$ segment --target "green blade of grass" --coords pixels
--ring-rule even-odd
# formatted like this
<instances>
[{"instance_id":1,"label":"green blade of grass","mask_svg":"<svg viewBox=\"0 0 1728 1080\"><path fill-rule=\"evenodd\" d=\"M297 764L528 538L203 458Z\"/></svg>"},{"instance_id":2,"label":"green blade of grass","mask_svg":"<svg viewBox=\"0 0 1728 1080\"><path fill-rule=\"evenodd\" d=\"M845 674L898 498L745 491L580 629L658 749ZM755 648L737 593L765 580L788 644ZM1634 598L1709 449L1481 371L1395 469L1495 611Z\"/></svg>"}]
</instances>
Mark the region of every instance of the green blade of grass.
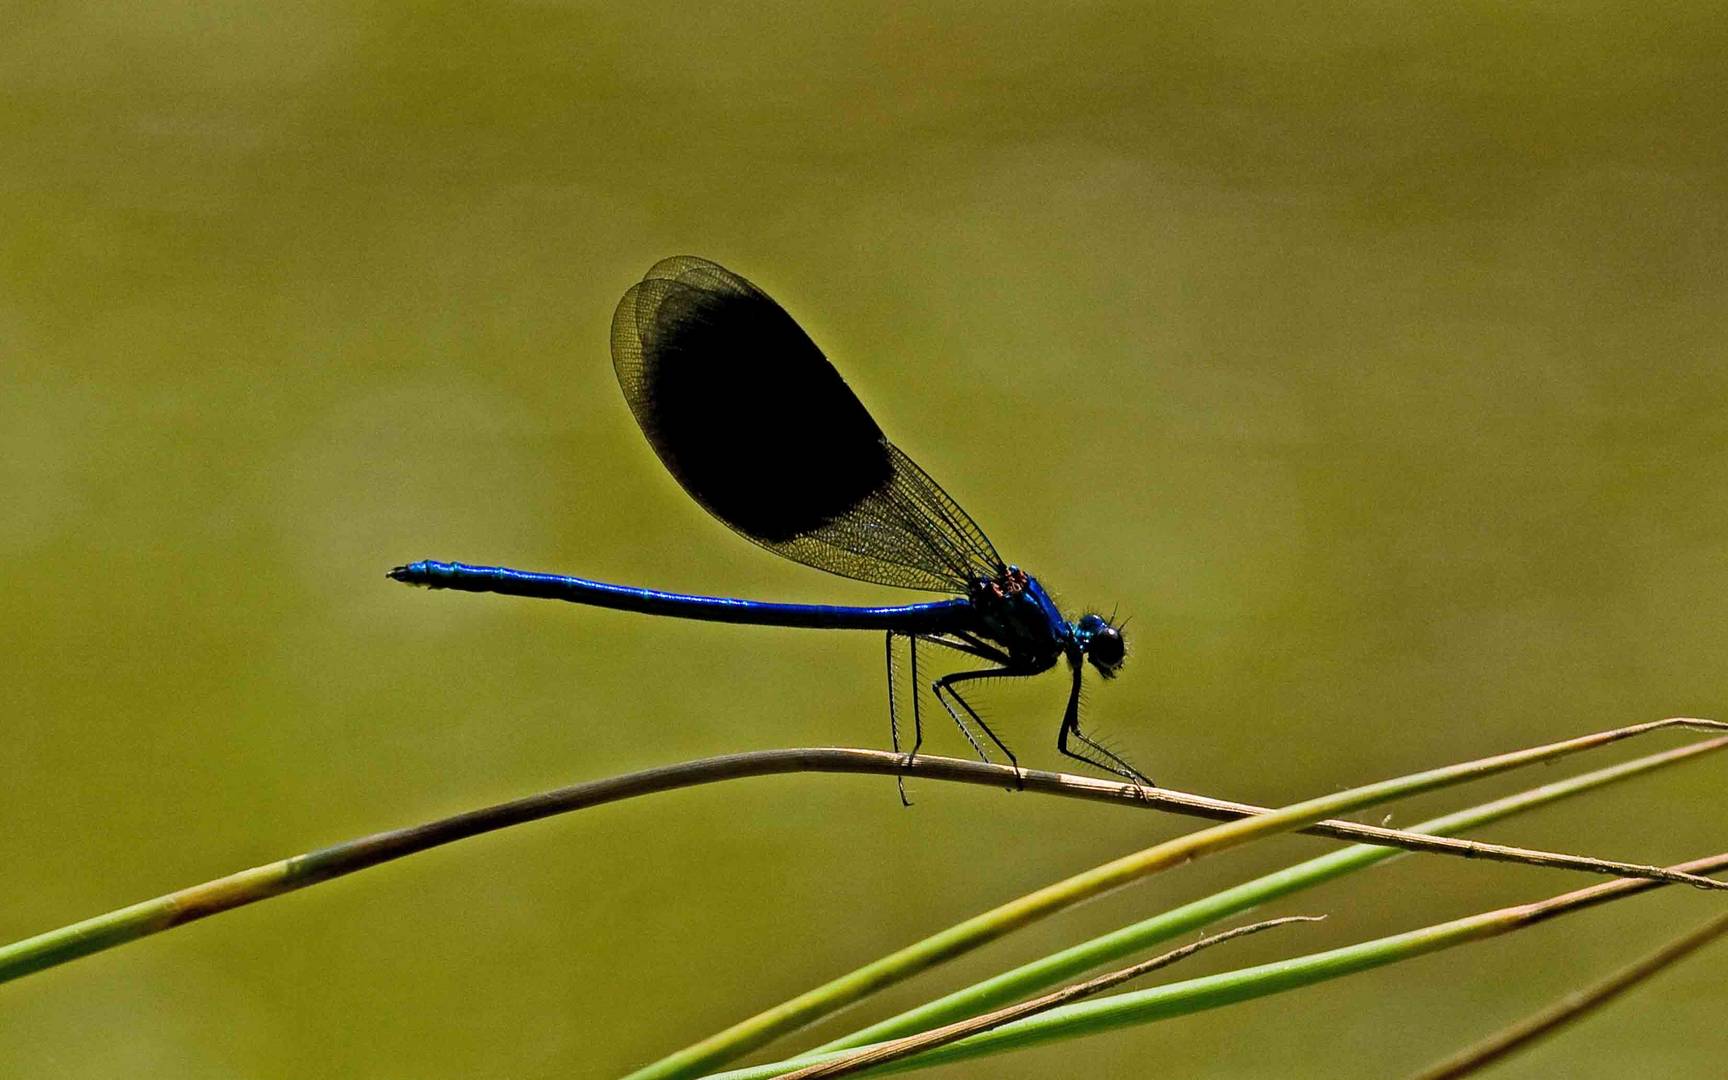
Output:
<instances>
[{"instance_id":1,"label":"green blade of grass","mask_svg":"<svg viewBox=\"0 0 1728 1080\"><path fill-rule=\"evenodd\" d=\"M1496 937L1595 905L1663 886L1660 882L1621 879L1566 893L1541 901L1493 910L1366 942L1286 960L1064 1006L871 1071L868 1075L924 1068L1185 1015L1295 989L1406 960L1467 943ZM712 1075L708 1080L769 1080L813 1062L779 1062ZM1728 866L1728 852L1682 864L1675 869L1705 874ZM811 1059L816 1062L841 1058L856 1050L840 1050Z\"/></svg>"},{"instance_id":2,"label":"green blade of grass","mask_svg":"<svg viewBox=\"0 0 1728 1080\"><path fill-rule=\"evenodd\" d=\"M1015 1001L1107 963L1320 883L1402 856L1405 852L1368 845L1353 845L1247 882L1005 972L816 1047L814 1053L860 1046L909 1035ZM1676 748L1545 785L1414 825L1408 831L1445 835L1463 831L1727 747L1728 737L1720 737Z\"/></svg>"},{"instance_id":3,"label":"green blade of grass","mask_svg":"<svg viewBox=\"0 0 1728 1080\"><path fill-rule=\"evenodd\" d=\"M745 1020L632 1073L627 1080L666 1080L695 1076L933 966L967 952L1037 920L1157 872L1262 837L1289 831L1331 816L1592 749L1638 735L1667 728L1728 729L1728 725L1689 718L1672 718L1605 731L1403 776L1300 802L1262 816L1229 822L1150 847L1057 882L964 921Z\"/></svg>"},{"instance_id":4,"label":"green blade of grass","mask_svg":"<svg viewBox=\"0 0 1728 1080\"><path fill-rule=\"evenodd\" d=\"M940 1027L860 1050L840 1058L800 1068L786 1076L786 1080L818 1080L861 1073L874 1066L907 1057L1065 1004L1090 997L1185 959L1201 951L1244 936L1295 923L1323 921L1324 916L1292 916L1268 920L1209 935L1180 948L1036 998Z\"/></svg>"}]
</instances>

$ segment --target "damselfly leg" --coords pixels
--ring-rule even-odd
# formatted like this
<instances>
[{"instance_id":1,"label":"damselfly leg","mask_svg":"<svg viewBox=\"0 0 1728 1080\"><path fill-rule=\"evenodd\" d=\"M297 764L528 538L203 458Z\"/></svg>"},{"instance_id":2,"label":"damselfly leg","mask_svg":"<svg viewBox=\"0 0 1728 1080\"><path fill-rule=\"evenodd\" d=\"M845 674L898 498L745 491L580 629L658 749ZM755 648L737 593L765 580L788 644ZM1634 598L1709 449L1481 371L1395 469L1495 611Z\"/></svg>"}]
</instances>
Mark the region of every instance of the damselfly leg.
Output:
<instances>
[{"instance_id":1,"label":"damselfly leg","mask_svg":"<svg viewBox=\"0 0 1728 1080\"><path fill-rule=\"evenodd\" d=\"M913 741L911 750L905 754L904 766L910 768L921 746L923 736L919 698L919 679L916 635L906 634L909 650L912 697ZM889 707L892 743L895 754L900 754L899 724L895 692L896 676L894 662L894 640L897 634L891 630L886 636L886 654ZM903 807L911 805L906 793L904 783L905 775L902 771L896 775L898 791Z\"/></svg>"},{"instance_id":2,"label":"damselfly leg","mask_svg":"<svg viewBox=\"0 0 1728 1080\"><path fill-rule=\"evenodd\" d=\"M1017 788L1024 788L1024 783L1016 756L994 732L975 709L961 696L956 687L960 683L987 678L1019 675L1024 674L1011 668L995 668L950 674L932 682L933 693L962 731L967 732L967 725L954 708L956 704L1002 752L1015 772ZM974 746L987 763L990 759L974 740Z\"/></svg>"},{"instance_id":3,"label":"damselfly leg","mask_svg":"<svg viewBox=\"0 0 1728 1080\"><path fill-rule=\"evenodd\" d=\"M1077 666L1073 672L1072 688L1058 737L1058 749L1064 755L1146 787L1156 787L1156 783L1117 754L1083 734L1079 726L1079 703L1081 687L1081 670ZM1083 751L1071 748L1068 741L1070 735L1100 757L1094 758Z\"/></svg>"}]
</instances>

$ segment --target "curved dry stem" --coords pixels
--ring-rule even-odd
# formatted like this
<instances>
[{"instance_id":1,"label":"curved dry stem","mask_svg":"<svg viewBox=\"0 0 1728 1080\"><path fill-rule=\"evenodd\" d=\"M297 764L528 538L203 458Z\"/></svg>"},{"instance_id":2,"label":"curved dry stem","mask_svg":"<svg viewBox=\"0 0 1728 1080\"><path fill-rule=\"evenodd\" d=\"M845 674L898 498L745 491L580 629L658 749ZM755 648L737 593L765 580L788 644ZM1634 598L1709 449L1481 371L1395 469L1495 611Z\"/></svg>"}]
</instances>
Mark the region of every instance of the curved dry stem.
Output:
<instances>
[{"instance_id":1,"label":"curved dry stem","mask_svg":"<svg viewBox=\"0 0 1728 1080\"><path fill-rule=\"evenodd\" d=\"M1416 1074L1411 1080L1452 1080L1472 1074L1556 1032L1601 1007L1728 932L1728 913L1715 917L1590 986L1571 993L1550 1006Z\"/></svg>"},{"instance_id":2,"label":"curved dry stem","mask_svg":"<svg viewBox=\"0 0 1728 1080\"><path fill-rule=\"evenodd\" d=\"M1013 783L1015 773L1009 767L925 755L908 764L903 756L883 751L841 748L801 748L746 752L675 764L552 790L414 826L378 833L263 865L163 895L0 947L0 982L5 982L193 921L463 839L561 814L649 794L746 777L811 772L917 776L933 780L998 787ZM1688 878L1657 867L1417 834L1342 821L1321 821L1300 831L1347 841L1627 877L1680 882L1708 888L1728 888L1708 878ZM1021 773L1026 791L1114 803L1217 820L1230 820L1270 813L1265 808L1164 789L1144 788L1069 774L1027 770ZM1716 722L1677 717L1584 737L1592 746L1666 726L1721 730Z\"/></svg>"}]
</instances>

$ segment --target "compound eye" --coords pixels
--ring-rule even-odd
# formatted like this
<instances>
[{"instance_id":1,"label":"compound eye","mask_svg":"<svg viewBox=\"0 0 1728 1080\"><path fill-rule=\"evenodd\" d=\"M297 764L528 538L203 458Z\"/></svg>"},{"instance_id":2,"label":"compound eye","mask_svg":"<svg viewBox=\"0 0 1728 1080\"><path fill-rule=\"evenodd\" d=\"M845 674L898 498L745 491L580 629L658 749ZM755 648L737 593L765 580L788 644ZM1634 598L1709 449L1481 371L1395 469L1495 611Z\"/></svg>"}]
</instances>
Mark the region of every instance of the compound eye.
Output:
<instances>
[{"instance_id":1,"label":"compound eye","mask_svg":"<svg viewBox=\"0 0 1728 1080\"><path fill-rule=\"evenodd\" d=\"M1101 627L1093 632L1087 644L1088 660L1106 677L1114 676L1125 660L1125 641L1120 631L1104 622Z\"/></svg>"}]
</instances>

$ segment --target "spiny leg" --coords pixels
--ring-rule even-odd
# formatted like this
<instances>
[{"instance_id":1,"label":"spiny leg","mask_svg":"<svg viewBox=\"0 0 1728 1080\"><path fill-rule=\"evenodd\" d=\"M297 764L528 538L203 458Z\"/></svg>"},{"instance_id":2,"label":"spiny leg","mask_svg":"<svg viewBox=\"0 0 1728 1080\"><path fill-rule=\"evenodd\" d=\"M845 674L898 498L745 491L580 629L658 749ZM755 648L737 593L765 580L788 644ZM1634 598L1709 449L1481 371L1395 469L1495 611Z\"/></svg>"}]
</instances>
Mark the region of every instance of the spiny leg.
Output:
<instances>
[{"instance_id":1,"label":"spiny leg","mask_svg":"<svg viewBox=\"0 0 1728 1080\"><path fill-rule=\"evenodd\" d=\"M1007 669L1011 662L1009 656L994 646L962 631L916 635L916 639L986 660ZM969 725L942 696L943 687L940 683L932 683L932 691L982 761L990 764L991 758L974 735ZM971 708L961 699L961 706L988 732L988 728ZM1013 761L1013 756L991 732L990 737Z\"/></svg>"},{"instance_id":2,"label":"spiny leg","mask_svg":"<svg viewBox=\"0 0 1728 1080\"><path fill-rule=\"evenodd\" d=\"M970 704L962 697L956 688L957 683L992 677L1018 675L1023 673L1004 667L951 674L935 681L932 685L933 692L985 761L990 762L988 756L971 736L964 721L949 703L948 697L973 721L1006 756L1016 775L1016 787L1023 788L1024 784L1017 758Z\"/></svg>"},{"instance_id":3,"label":"spiny leg","mask_svg":"<svg viewBox=\"0 0 1728 1080\"><path fill-rule=\"evenodd\" d=\"M952 632L945 634L922 634L916 635L918 639L991 662L1003 667L1012 666L1009 655L992 645L964 632Z\"/></svg>"},{"instance_id":4,"label":"spiny leg","mask_svg":"<svg viewBox=\"0 0 1728 1080\"><path fill-rule=\"evenodd\" d=\"M912 636L914 643L919 640L1005 664L1008 658L990 645L977 641L969 635L917 634ZM965 721L947 702L942 696L942 680L931 684L932 691L978 756L986 763L991 763L991 758ZM914 671L914 685L917 686L917 675Z\"/></svg>"},{"instance_id":5,"label":"spiny leg","mask_svg":"<svg viewBox=\"0 0 1728 1080\"><path fill-rule=\"evenodd\" d=\"M956 673L932 684L933 693L982 760L988 763L992 760L972 733L970 727L943 695L944 690L1005 754L1018 774L1019 769L1016 757L981 717L951 685L962 681L1002 675L1021 675L1026 673L1014 668L1010 656L992 644L964 631L950 631L939 634L916 635L921 640L986 660L1000 666L993 669Z\"/></svg>"},{"instance_id":6,"label":"spiny leg","mask_svg":"<svg viewBox=\"0 0 1728 1080\"><path fill-rule=\"evenodd\" d=\"M1138 785L1150 788L1158 787L1156 782L1133 766L1118 754L1083 734L1076 726L1068 729L1079 741L1106 760L1100 761L1069 750L1058 743L1063 753L1126 779Z\"/></svg>"},{"instance_id":7,"label":"spiny leg","mask_svg":"<svg viewBox=\"0 0 1728 1080\"><path fill-rule=\"evenodd\" d=\"M894 631L888 631L885 636L885 651L889 715L892 747L897 756L900 752L900 741L898 716L895 692L896 679L893 644L895 636ZM897 773L896 777L899 796L903 806L911 806L904 787L904 773ZM915 699L917 685L915 680L913 684Z\"/></svg>"},{"instance_id":8,"label":"spiny leg","mask_svg":"<svg viewBox=\"0 0 1728 1080\"><path fill-rule=\"evenodd\" d=\"M1078 708L1081 683L1081 668L1074 667L1071 692L1059 733L1058 748L1062 754L1146 787L1156 787L1155 782L1135 768L1117 754L1084 735L1079 728ZM1081 751L1069 748L1068 739L1070 734L1105 760L1094 758Z\"/></svg>"},{"instance_id":9,"label":"spiny leg","mask_svg":"<svg viewBox=\"0 0 1728 1080\"><path fill-rule=\"evenodd\" d=\"M987 764L993 763L988 753L973 733L969 725L948 703L941 692L943 688L940 680L932 683L932 690L938 701L948 713L978 757Z\"/></svg>"},{"instance_id":10,"label":"spiny leg","mask_svg":"<svg viewBox=\"0 0 1728 1080\"><path fill-rule=\"evenodd\" d=\"M907 765L910 766L921 746L923 734L922 730L919 691L920 681L917 652L917 637L913 635L908 637L909 649L914 729L914 744L907 756Z\"/></svg>"},{"instance_id":11,"label":"spiny leg","mask_svg":"<svg viewBox=\"0 0 1728 1080\"><path fill-rule=\"evenodd\" d=\"M916 635L905 635L909 643L911 670L912 706L914 729L914 740L912 748L905 756L902 769L911 767L922 742L922 732ZM893 644L895 632L890 630L886 636L885 650L886 654L891 735L894 752L898 755L900 751L899 725L895 693L895 677ZM897 786L903 806L911 806L905 790L904 783L905 772L896 773Z\"/></svg>"}]
</instances>

